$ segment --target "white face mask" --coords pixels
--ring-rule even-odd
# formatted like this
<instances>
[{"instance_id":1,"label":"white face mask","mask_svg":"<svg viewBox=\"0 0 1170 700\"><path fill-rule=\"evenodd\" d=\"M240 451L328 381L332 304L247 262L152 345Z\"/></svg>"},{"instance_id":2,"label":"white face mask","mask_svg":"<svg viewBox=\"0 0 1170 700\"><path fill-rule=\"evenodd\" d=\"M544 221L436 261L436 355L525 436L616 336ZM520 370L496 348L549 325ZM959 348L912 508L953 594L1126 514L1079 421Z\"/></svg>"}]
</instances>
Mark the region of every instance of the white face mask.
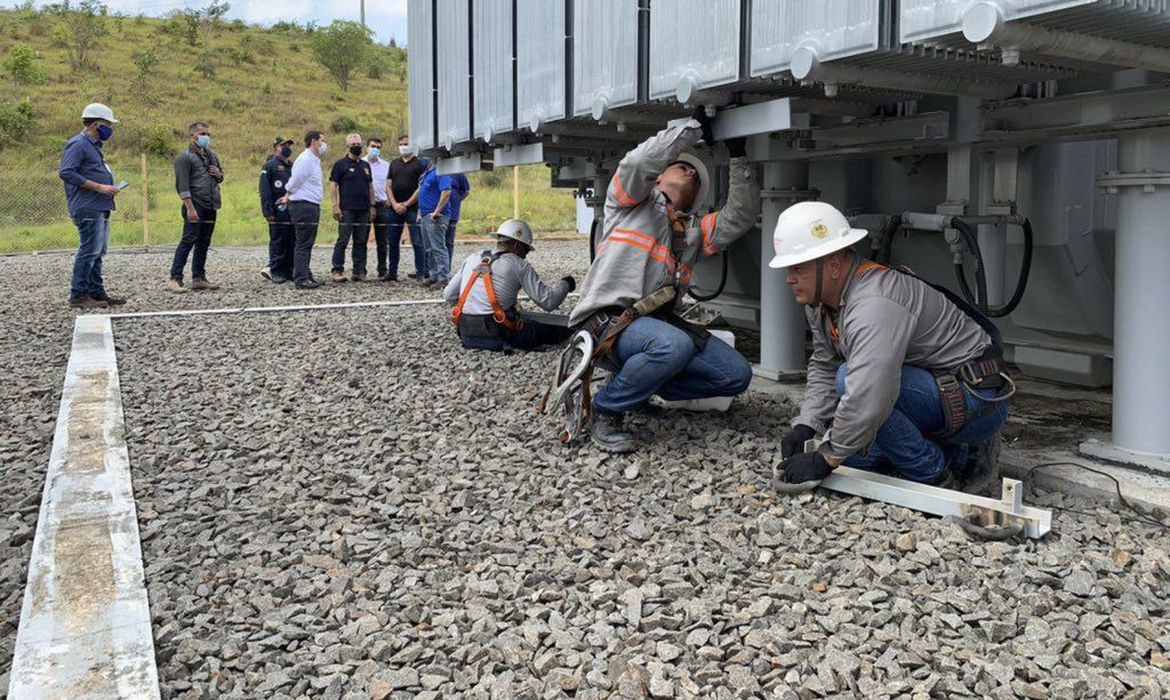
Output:
<instances>
[{"instance_id":1,"label":"white face mask","mask_svg":"<svg viewBox=\"0 0 1170 700\"><path fill-rule=\"evenodd\" d=\"M319 142L319 146L318 153L319 156L325 154L328 148L328 143L321 141L323 142Z\"/></svg>"},{"instance_id":2,"label":"white face mask","mask_svg":"<svg viewBox=\"0 0 1170 700\"><path fill-rule=\"evenodd\" d=\"M405 156L409 155L412 153L411 149L409 145L399 145L399 151L400 155Z\"/></svg>"}]
</instances>

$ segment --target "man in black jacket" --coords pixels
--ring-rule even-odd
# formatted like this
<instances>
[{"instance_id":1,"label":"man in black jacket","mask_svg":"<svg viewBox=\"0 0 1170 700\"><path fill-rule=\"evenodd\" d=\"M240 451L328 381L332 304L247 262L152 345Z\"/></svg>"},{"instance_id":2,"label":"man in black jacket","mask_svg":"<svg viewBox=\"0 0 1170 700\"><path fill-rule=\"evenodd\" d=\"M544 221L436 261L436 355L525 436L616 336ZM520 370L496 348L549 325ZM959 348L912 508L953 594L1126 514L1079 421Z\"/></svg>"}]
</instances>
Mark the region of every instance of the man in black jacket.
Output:
<instances>
[{"instance_id":1,"label":"man in black jacket","mask_svg":"<svg viewBox=\"0 0 1170 700\"><path fill-rule=\"evenodd\" d=\"M271 156L262 167L259 179L259 193L262 213L268 223L269 233L269 263L259 272L264 278L278 284L291 280L293 271L294 231L287 205L278 203L285 194L285 186L291 173L291 158L293 140L277 137L273 140Z\"/></svg>"},{"instance_id":2,"label":"man in black jacket","mask_svg":"<svg viewBox=\"0 0 1170 700\"><path fill-rule=\"evenodd\" d=\"M194 122L189 126L190 146L174 159L176 189L183 203L181 211L184 221L182 239L176 248L167 289L176 293L186 292L188 288L183 285L183 275L188 257L193 251L191 289L215 290L219 288L207 280L205 270L206 259L214 229L217 211L221 206L220 184L224 181L224 173L217 156L210 148L211 138L209 126L203 122Z\"/></svg>"}]
</instances>

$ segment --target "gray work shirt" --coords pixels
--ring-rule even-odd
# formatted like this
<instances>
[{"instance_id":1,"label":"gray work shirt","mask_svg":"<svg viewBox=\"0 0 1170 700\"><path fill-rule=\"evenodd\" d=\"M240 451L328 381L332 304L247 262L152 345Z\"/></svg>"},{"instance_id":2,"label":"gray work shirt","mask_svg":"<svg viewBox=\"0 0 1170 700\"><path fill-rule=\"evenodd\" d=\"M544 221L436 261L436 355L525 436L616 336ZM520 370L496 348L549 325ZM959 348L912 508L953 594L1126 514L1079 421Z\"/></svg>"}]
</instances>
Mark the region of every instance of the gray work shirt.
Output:
<instances>
[{"instance_id":1,"label":"gray work shirt","mask_svg":"<svg viewBox=\"0 0 1170 700\"><path fill-rule=\"evenodd\" d=\"M209 149L201 150L193 145L186 150L177 155L174 161L176 188L181 200L190 198L197 207L218 210L221 206L220 181L210 175L209 167L213 165L223 170L216 154Z\"/></svg>"},{"instance_id":2,"label":"gray work shirt","mask_svg":"<svg viewBox=\"0 0 1170 700\"><path fill-rule=\"evenodd\" d=\"M503 309L508 310L516 306L518 293L522 288L533 301L545 311L553 311L562 303L569 292L568 284L563 280L551 287L543 283L534 269L527 261L511 253L505 253L493 262L491 268L492 286L497 300ZM458 274L451 277L445 289L444 298L451 305L456 304L463 290L485 255L492 255L491 250L471 254L465 261ZM463 313L471 315L491 315L493 311L486 292L486 288L480 276L476 281L464 305Z\"/></svg>"},{"instance_id":3,"label":"gray work shirt","mask_svg":"<svg viewBox=\"0 0 1170 700\"><path fill-rule=\"evenodd\" d=\"M902 365L907 364L930 370L954 370L983 354L993 343L987 332L941 293L915 277L876 264L858 260L844 289L840 306L836 311L819 306L805 310L813 336L813 353L809 363L805 397L793 425L806 425L823 434L831 423L820 451L834 459L844 459L869 447L879 426L888 418L900 394ZM838 397L836 390L836 373L842 364L846 365L844 394Z\"/></svg>"}]
</instances>

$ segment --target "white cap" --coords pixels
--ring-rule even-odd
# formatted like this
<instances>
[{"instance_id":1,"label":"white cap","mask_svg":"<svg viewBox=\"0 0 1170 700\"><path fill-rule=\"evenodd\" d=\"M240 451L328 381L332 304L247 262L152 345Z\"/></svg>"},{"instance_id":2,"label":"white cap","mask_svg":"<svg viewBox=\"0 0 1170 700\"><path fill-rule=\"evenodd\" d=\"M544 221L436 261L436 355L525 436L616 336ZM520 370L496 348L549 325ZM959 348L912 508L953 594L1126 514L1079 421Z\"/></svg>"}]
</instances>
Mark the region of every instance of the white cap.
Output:
<instances>
[{"instance_id":1,"label":"white cap","mask_svg":"<svg viewBox=\"0 0 1170 700\"><path fill-rule=\"evenodd\" d=\"M496 233L497 237L512 239L527 245L530 249L534 247L533 242L533 235L529 226L525 221L517 219L509 219L501 224Z\"/></svg>"},{"instance_id":2,"label":"white cap","mask_svg":"<svg viewBox=\"0 0 1170 700\"><path fill-rule=\"evenodd\" d=\"M113 124L117 124L120 122L114 116L111 108L101 103L91 103L85 107L82 113L82 120L92 118L105 120Z\"/></svg>"},{"instance_id":3,"label":"white cap","mask_svg":"<svg viewBox=\"0 0 1170 700\"><path fill-rule=\"evenodd\" d=\"M800 202L786 209L778 218L773 237L775 257L769 263L770 268L785 268L811 261L849 247L866 237L869 233L864 229L851 228L845 216L833 206L822 202Z\"/></svg>"}]
</instances>

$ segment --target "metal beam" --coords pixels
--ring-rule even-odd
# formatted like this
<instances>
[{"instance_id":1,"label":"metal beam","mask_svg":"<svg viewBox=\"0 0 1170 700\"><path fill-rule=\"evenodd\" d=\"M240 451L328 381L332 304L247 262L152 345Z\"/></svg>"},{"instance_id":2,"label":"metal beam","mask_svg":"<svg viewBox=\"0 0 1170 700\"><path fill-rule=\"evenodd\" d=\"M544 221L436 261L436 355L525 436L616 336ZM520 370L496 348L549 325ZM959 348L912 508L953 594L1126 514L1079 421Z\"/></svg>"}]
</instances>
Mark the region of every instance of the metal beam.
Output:
<instances>
[{"instance_id":1,"label":"metal beam","mask_svg":"<svg viewBox=\"0 0 1170 700\"><path fill-rule=\"evenodd\" d=\"M1144 86L1137 88L1100 91L1043 99L1021 99L982 106L982 126L979 138L983 141L1036 141L1055 138L1094 138L1123 131L1170 126L1170 86Z\"/></svg>"},{"instance_id":2,"label":"metal beam","mask_svg":"<svg viewBox=\"0 0 1170 700\"><path fill-rule=\"evenodd\" d=\"M439 161L436 167L438 174L443 175L451 175L465 173L477 172L481 170L483 166L481 154L476 153L467 155L447 157Z\"/></svg>"},{"instance_id":3,"label":"metal beam","mask_svg":"<svg viewBox=\"0 0 1170 700\"><path fill-rule=\"evenodd\" d=\"M533 164L545 163L543 143L534 143L524 145L510 146L495 149L493 160L495 167L503 167Z\"/></svg>"}]
</instances>

